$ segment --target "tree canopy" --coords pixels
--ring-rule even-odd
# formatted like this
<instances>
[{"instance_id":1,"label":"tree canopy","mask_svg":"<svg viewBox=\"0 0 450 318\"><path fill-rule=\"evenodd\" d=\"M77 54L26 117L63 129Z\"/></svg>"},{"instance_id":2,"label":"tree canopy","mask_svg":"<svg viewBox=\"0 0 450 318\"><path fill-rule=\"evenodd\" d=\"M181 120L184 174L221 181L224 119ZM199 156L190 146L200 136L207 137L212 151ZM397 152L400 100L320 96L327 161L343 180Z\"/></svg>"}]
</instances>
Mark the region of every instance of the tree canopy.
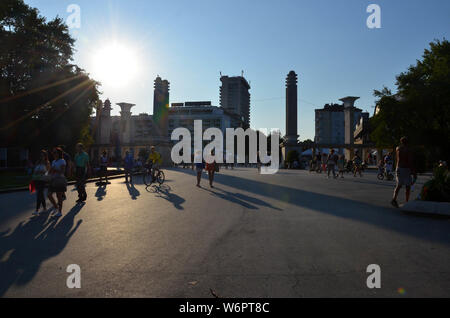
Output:
<instances>
[{"instance_id":1,"label":"tree canopy","mask_svg":"<svg viewBox=\"0 0 450 318\"><path fill-rule=\"evenodd\" d=\"M75 41L69 33L68 27L61 18L57 17L49 21L40 15L38 10L27 5L21 0L1 0L0 5L0 83L0 147L23 147L34 151L41 148L64 144L71 149L79 141L90 143L89 122L92 111L98 101L98 83L90 78L82 69L72 63Z\"/></svg>"},{"instance_id":2,"label":"tree canopy","mask_svg":"<svg viewBox=\"0 0 450 318\"><path fill-rule=\"evenodd\" d=\"M372 133L370 138L380 147L395 147L402 136L407 136L411 144L421 148L425 154L429 163L442 159L449 159L450 153L450 43L446 39L432 41L429 48L425 50L421 60L417 60L416 64L409 67L407 71L400 74L396 78L397 93L393 94L386 86L380 91L374 90L374 96L378 98L377 103L377 112L371 120Z\"/></svg>"}]
</instances>

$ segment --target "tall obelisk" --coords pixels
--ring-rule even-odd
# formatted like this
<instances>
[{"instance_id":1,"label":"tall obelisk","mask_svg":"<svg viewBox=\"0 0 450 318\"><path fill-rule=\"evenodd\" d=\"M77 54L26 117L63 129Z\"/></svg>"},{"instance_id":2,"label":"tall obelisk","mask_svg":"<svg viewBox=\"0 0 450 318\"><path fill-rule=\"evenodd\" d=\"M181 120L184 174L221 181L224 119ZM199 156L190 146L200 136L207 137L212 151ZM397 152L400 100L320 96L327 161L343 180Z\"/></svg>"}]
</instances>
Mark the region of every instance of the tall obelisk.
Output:
<instances>
[{"instance_id":1,"label":"tall obelisk","mask_svg":"<svg viewBox=\"0 0 450 318\"><path fill-rule=\"evenodd\" d=\"M170 83L166 80L162 80L158 75L154 82L154 90L153 113L154 134L152 137L152 146L155 146L157 151L161 154L164 167L172 165L171 154L171 145L170 138L168 135L168 127L169 105L169 95Z\"/></svg>"},{"instance_id":2,"label":"tall obelisk","mask_svg":"<svg viewBox=\"0 0 450 318\"><path fill-rule=\"evenodd\" d=\"M286 140L288 144L297 144L298 135L297 124L297 75L294 71L290 71L286 79Z\"/></svg>"},{"instance_id":3,"label":"tall obelisk","mask_svg":"<svg viewBox=\"0 0 450 318\"><path fill-rule=\"evenodd\" d=\"M289 151L294 150L301 152L300 147L298 143L298 130L297 123L298 119L297 112L298 102L297 97L297 75L294 71L290 71L286 79L286 133L282 147L283 163L286 159Z\"/></svg>"}]
</instances>

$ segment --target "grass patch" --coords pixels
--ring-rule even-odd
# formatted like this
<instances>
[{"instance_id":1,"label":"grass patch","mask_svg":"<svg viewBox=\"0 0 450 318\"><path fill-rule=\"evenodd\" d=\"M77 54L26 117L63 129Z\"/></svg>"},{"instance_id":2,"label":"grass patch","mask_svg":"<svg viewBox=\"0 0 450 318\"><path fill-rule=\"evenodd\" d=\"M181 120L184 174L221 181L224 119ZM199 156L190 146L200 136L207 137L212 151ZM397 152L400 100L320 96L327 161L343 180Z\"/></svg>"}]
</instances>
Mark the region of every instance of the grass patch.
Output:
<instances>
[{"instance_id":1,"label":"grass patch","mask_svg":"<svg viewBox=\"0 0 450 318\"><path fill-rule=\"evenodd\" d=\"M0 190L2 190L23 187L27 187L29 183L31 180L31 175L27 175L25 171L21 170L8 170L4 171L0 171Z\"/></svg>"}]
</instances>

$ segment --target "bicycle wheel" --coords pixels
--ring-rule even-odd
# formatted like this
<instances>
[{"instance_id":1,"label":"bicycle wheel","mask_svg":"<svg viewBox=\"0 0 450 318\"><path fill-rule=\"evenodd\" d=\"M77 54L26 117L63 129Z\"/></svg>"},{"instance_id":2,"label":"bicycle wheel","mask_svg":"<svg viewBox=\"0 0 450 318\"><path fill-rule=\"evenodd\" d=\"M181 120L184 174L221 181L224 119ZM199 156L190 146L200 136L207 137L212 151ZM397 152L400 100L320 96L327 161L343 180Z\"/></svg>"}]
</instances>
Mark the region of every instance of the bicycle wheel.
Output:
<instances>
[{"instance_id":1,"label":"bicycle wheel","mask_svg":"<svg viewBox=\"0 0 450 318\"><path fill-rule=\"evenodd\" d=\"M152 183L152 179L151 172L149 171L147 171L143 173L143 181L146 186L150 186Z\"/></svg>"},{"instance_id":2,"label":"bicycle wheel","mask_svg":"<svg viewBox=\"0 0 450 318\"><path fill-rule=\"evenodd\" d=\"M165 179L165 177L164 172L160 170L157 175L156 179L157 181L160 185L164 183Z\"/></svg>"},{"instance_id":3,"label":"bicycle wheel","mask_svg":"<svg viewBox=\"0 0 450 318\"><path fill-rule=\"evenodd\" d=\"M377 175L377 177L379 180L383 180L384 178L384 174L380 173Z\"/></svg>"}]
</instances>

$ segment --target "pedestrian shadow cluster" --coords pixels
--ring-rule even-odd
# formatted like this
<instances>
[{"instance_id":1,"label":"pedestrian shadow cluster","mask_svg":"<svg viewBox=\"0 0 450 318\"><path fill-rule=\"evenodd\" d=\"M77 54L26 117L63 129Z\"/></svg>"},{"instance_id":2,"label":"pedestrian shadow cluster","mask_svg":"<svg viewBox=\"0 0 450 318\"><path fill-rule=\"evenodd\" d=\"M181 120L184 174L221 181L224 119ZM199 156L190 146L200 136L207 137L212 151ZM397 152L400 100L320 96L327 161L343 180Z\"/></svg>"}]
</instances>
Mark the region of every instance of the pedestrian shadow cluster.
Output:
<instances>
[{"instance_id":1,"label":"pedestrian shadow cluster","mask_svg":"<svg viewBox=\"0 0 450 318\"><path fill-rule=\"evenodd\" d=\"M38 271L43 262L61 253L64 249L74 234L82 223L81 219L75 224L75 216L80 212L84 205L82 204L77 204L62 218L53 218L47 213L29 219L18 224L14 231L10 229L4 232L0 233L0 296L3 296L12 285L23 286L32 280Z\"/></svg>"}]
</instances>

